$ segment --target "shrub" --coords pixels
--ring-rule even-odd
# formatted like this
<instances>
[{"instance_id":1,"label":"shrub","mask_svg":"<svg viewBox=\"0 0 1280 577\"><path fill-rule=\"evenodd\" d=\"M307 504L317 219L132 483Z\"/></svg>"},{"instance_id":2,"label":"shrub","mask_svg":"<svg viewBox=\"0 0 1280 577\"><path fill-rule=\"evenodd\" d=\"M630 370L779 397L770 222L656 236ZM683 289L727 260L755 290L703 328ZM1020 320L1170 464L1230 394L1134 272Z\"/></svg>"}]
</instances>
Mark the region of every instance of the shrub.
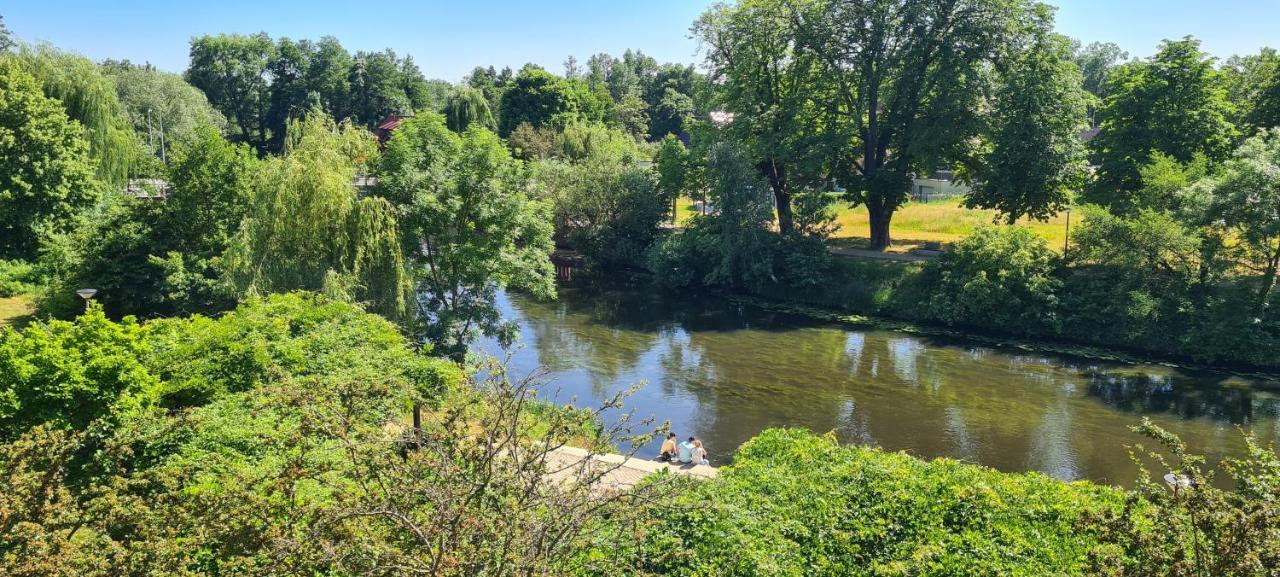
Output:
<instances>
[{"instance_id":1,"label":"shrub","mask_svg":"<svg viewBox=\"0 0 1280 577\"><path fill-rule=\"evenodd\" d=\"M987 227L980 229L926 266L921 281L929 290L930 296L925 306L929 317L947 324L999 330L1016 334L1045 334L1057 324L1057 307L1061 283L1056 273L1059 266L1058 259L1044 240L1025 227Z\"/></svg>"},{"instance_id":2,"label":"shrub","mask_svg":"<svg viewBox=\"0 0 1280 577\"><path fill-rule=\"evenodd\" d=\"M26 294L31 294L37 290L38 277L35 265L19 260L10 261L0 260L0 297L11 297Z\"/></svg>"},{"instance_id":3,"label":"shrub","mask_svg":"<svg viewBox=\"0 0 1280 577\"><path fill-rule=\"evenodd\" d=\"M1120 509L1122 492L1084 482L1067 484L1035 473L1012 475L947 459L923 461L904 454L854 446L840 446L834 438L792 429L774 429L760 434L740 448L733 465L722 469L719 478L679 490L675 502L656 509L657 524L648 531L645 551L654 556L647 567L656 573L682 575L1008 575L1080 574L1089 549L1097 545L1092 530L1080 530L1078 523L1085 513L1100 514Z\"/></svg>"}]
</instances>

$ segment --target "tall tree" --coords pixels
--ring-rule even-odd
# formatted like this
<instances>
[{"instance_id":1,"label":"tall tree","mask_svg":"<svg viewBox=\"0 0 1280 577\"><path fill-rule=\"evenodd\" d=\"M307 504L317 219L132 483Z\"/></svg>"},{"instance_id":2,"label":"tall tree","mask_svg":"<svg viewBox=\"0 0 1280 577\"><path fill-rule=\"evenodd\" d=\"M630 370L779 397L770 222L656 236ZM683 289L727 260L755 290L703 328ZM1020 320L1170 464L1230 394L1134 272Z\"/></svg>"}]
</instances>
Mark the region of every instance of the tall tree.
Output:
<instances>
[{"instance_id":1,"label":"tall tree","mask_svg":"<svg viewBox=\"0 0 1280 577\"><path fill-rule=\"evenodd\" d=\"M265 32L248 36L221 34L217 36L204 36L192 39L190 49L190 62L185 79L205 93L211 103L232 122L240 140L264 148L268 139L268 129L265 117L270 103L268 72L275 48L269 36Z\"/></svg>"},{"instance_id":2,"label":"tall tree","mask_svg":"<svg viewBox=\"0 0 1280 577\"><path fill-rule=\"evenodd\" d=\"M971 172L975 184L964 200L966 207L996 208L1010 225L1023 216L1044 220L1067 206L1073 193L1084 184L1087 164L1085 149L1079 135L1086 125L1086 93L1082 90L1080 72L1072 61L1067 39L1052 33L1047 21L1041 20L1028 45L1018 47L1010 61L1001 66L993 106L992 130L985 137L988 151L979 158Z\"/></svg>"},{"instance_id":3,"label":"tall tree","mask_svg":"<svg viewBox=\"0 0 1280 577\"><path fill-rule=\"evenodd\" d=\"M1073 46L1074 59L1082 74L1082 86L1092 97L1087 105L1091 127L1098 125L1097 111L1108 94L1108 85L1107 81L1111 71L1114 67L1128 59L1129 55L1116 44L1109 42L1094 42L1082 47L1077 44Z\"/></svg>"},{"instance_id":4,"label":"tall tree","mask_svg":"<svg viewBox=\"0 0 1280 577\"><path fill-rule=\"evenodd\" d=\"M728 128L755 159L755 166L767 181L774 197L779 230L785 234L793 231L792 195L812 177L806 169L812 168L813 153L820 149L807 137L812 126L818 63L813 52L800 50L796 23L800 18L799 3L792 0L746 0L732 7L721 4L703 15L694 25L694 31L707 46L707 59L713 80L720 82L723 105L734 117Z\"/></svg>"},{"instance_id":5,"label":"tall tree","mask_svg":"<svg viewBox=\"0 0 1280 577\"><path fill-rule=\"evenodd\" d=\"M488 102L481 91L465 86L461 86L452 91L446 100L444 113L449 128L455 132L461 133L473 124L490 130L496 129L496 125L490 110Z\"/></svg>"},{"instance_id":6,"label":"tall tree","mask_svg":"<svg viewBox=\"0 0 1280 577\"><path fill-rule=\"evenodd\" d=\"M12 59L0 57L0 258L34 259L42 237L50 232L65 232L71 228L73 217L99 198L99 189L93 177L94 165L89 155L89 146L75 122L69 119L59 102L44 95L38 82Z\"/></svg>"},{"instance_id":7,"label":"tall tree","mask_svg":"<svg viewBox=\"0 0 1280 577\"><path fill-rule=\"evenodd\" d=\"M69 117L79 122L90 145L90 154L96 161L96 173L100 181L122 187L140 157L145 153L130 127L125 112L117 96L114 84L97 65L85 57L60 50L50 45L40 45L35 47L22 46L18 59L22 66L40 82L45 95L60 102Z\"/></svg>"},{"instance_id":8,"label":"tall tree","mask_svg":"<svg viewBox=\"0 0 1280 577\"><path fill-rule=\"evenodd\" d=\"M394 320L405 314L407 285L395 208L382 198L359 196L353 184L358 166L375 153L376 145L370 133L346 123L338 125L322 113L314 113L292 124L284 155L267 159L256 177L248 214L228 255L228 267L239 288L248 294L302 290L323 291L330 295L368 304L370 309Z\"/></svg>"},{"instance_id":9,"label":"tall tree","mask_svg":"<svg viewBox=\"0 0 1280 577\"><path fill-rule=\"evenodd\" d=\"M1280 129L1269 129L1247 140L1244 144L1226 164L1215 188L1216 215L1233 232L1246 256L1245 263L1259 274L1260 285L1254 303L1254 313L1260 318L1272 295L1280 265Z\"/></svg>"},{"instance_id":10,"label":"tall tree","mask_svg":"<svg viewBox=\"0 0 1280 577\"><path fill-rule=\"evenodd\" d=\"M890 244L890 224L895 211L907 201L913 175L966 160L974 153L987 69L1015 36L1026 31L1020 24L1034 10L1031 2L1023 0L924 0L909 2L838 2L814 2L802 21L804 44L824 65L822 77L834 83L822 108L833 112L832 125L844 134L834 172L847 185L849 201L868 208L872 248L882 249Z\"/></svg>"},{"instance_id":11,"label":"tall tree","mask_svg":"<svg viewBox=\"0 0 1280 577\"><path fill-rule=\"evenodd\" d=\"M1263 48L1259 54L1239 59L1233 57L1226 68L1228 78L1232 80L1231 101L1239 104L1242 110L1243 123L1254 130L1280 127L1280 53L1271 48Z\"/></svg>"},{"instance_id":12,"label":"tall tree","mask_svg":"<svg viewBox=\"0 0 1280 577\"><path fill-rule=\"evenodd\" d=\"M210 105L204 93L189 84L179 75L158 70L150 66L138 66L123 62L104 65L115 86L119 100L137 137L155 157L168 160L175 147L193 142L202 128L207 127L222 130L226 123L225 117Z\"/></svg>"},{"instance_id":13,"label":"tall tree","mask_svg":"<svg viewBox=\"0 0 1280 577\"><path fill-rule=\"evenodd\" d=\"M503 321L496 307L497 289L506 286L524 289L542 296L554 296L553 271L549 258L552 247L549 206L530 197L523 168L494 133L474 125L460 135L449 130L442 115L427 112L401 125L389 141L381 163L379 192L399 207L409 264L416 284L416 332L421 339L433 343L437 351L460 360L475 332L509 338L515 328Z\"/></svg>"},{"instance_id":14,"label":"tall tree","mask_svg":"<svg viewBox=\"0 0 1280 577\"><path fill-rule=\"evenodd\" d=\"M502 113L499 126L501 134L508 135L520 124L527 123L536 128L557 119L566 120L576 116L580 108L579 97L570 82L534 65L526 65L516 76L509 87L503 92L501 106Z\"/></svg>"},{"instance_id":15,"label":"tall tree","mask_svg":"<svg viewBox=\"0 0 1280 577\"><path fill-rule=\"evenodd\" d=\"M1150 163L1153 152L1160 152L1182 163L1190 163L1197 154L1202 154L1214 163L1226 160L1237 131L1230 121L1232 106L1227 100L1227 87L1211 58L1200 50L1198 40L1188 37L1181 40L1165 41L1156 55L1144 61L1128 63L1116 69L1111 76L1111 91L1101 111L1101 130L1092 143L1100 162L1096 179L1088 192L1091 201L1124 213L1137 207L1132 196L1142 189L1140 168Z\"/></svg>"},{"instance_id":16,"label":"tall tree","mask_svg":"<svg viewBox=\"0 0 1280 577\"><path fill-rule=\"evenodd\" d=\"M0 52L8 51L13 48L16 44L12 37L12 33L4 23L2 14L0 17Z\"/></svg>"}]
</instances>

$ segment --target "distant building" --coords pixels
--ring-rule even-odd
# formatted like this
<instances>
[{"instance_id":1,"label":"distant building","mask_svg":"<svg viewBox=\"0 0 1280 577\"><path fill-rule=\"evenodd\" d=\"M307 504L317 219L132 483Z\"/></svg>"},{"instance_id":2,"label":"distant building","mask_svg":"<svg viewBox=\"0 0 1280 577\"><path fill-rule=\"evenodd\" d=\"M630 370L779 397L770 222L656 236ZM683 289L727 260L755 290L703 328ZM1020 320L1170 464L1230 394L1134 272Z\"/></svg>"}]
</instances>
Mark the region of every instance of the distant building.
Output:
<instances>
[{"instance_id":1,"label":"distant building","mask_svg":"<svg viewBox=\"0 0 1280 577\"><path fill-rule=\"evenodd\" d=\"M384 118L374 129L374 133L378 139L379 145L383 149L395 129L399 127L404 121L414 116L412 112L406 113L393 113Z\"/></svg>"},{"instance_id":2,"label":"distant building","mask_svg":"<svg viewBox=\"0 0 1280 577\"><path fill-rule=\"evenodd\" d=\"M910 193L912 200L926 202L932 199L945 198L966 194L970 190L969 186L955 180L954 170L938 170L931 174L923 177L918 176L912 180L912 188Z\"/></svg>"},{"instance_id":3,"label":"distant building","mask_svg":"<svg viewBox=\"0 0 1280 577\"><path fill-rule=\"evenodd\" d=\"M124 190L125 195L135 198L147 200L154 200L161 201L166 199L172 193L172 186L166 181L161 179L149 178L143 179L130 179Z\"/></svg>"}]
</instances>

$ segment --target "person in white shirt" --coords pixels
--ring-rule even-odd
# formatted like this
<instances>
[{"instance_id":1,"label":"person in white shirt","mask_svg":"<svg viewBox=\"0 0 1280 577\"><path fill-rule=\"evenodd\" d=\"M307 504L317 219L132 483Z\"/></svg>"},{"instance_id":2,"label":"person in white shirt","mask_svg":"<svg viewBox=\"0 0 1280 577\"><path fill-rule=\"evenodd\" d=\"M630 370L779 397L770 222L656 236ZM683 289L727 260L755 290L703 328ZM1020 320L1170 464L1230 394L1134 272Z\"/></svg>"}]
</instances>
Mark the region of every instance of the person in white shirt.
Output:
<instances>
[{"instance_id":1,"label":"person in white shirt","mask_svg":"<svg viewBox=\"0 0 1280 577\"><path fill-rule=\"evenodd\" d=\"M693 440L692 458L694 463L698 465L709 465L709 461L707 458L707 452L703 445L702 440Z\"/></svg>"}]
</instances>

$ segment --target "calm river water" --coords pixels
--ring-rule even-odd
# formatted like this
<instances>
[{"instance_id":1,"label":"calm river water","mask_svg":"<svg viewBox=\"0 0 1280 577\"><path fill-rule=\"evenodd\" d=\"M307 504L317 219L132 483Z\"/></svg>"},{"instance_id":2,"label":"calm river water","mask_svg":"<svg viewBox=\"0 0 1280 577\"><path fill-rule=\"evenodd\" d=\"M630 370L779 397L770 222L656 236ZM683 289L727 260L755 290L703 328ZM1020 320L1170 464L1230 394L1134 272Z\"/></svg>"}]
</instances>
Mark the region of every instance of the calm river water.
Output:
<instances>
[{"instance_id":1,"label":"calm river water","mask_svg":"<svg viewBox=\"0 0 1280 577\"><path fill-rule=\"evenodd\" d=\"M1263 442L1280 441L1280 383L1261 383L1221 374L1191 373L1156 365L1127 365L1016 351L881 330L858 330L706 297L671 296L644 289L561 288L559 300L545 303L512 293L500 296L504 317L519 321L521 340L510 350L513 375L525 375L541 367L551 371L547 391L557 391L561 403L576 395L581 405L642 381L647 384L625 403L637 416L668 420L681 438L691 435L705 440L714 465L728 462L734 449L766 427L801 426L820 433L832 431L844 442L874 445L927 458L945 456L1009 471L1037 470L1065 480L1084 479L1128 485L1137 473L1125 447L1143 440L1127 429L1145 416L1182 437L1192 449L1213 458L1242 453L1240 427L1254 431ZM494 342L481 344L492 354L504 354ZM657 454L657 440L641 454Z\"/></svg>"}]
</instances>

